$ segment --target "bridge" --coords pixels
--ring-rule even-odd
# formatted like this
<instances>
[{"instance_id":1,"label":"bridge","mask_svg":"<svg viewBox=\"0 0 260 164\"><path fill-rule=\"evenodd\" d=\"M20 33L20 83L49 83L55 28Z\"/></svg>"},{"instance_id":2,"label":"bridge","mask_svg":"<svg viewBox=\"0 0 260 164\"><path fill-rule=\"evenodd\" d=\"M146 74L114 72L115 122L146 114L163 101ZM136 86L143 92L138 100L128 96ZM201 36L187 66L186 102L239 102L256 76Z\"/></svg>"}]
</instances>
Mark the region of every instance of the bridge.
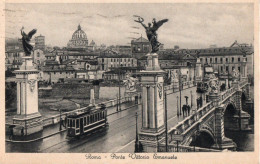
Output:
<instances>
[{"instance_id":1,"label":"bridge","mask_svg":"<svg viewBox=\"0 0 260 164\"><path fill-rule=\"evenodd\" d=\"M162 96L163 92L167 93L165 95L170 94L168 90L174 91L174 86L166 86L163 91L161 89L163 73L156 65L152 65L152 61L157 59L151 59L151 64L146 70L141 72L142 94L143 103L142 110L142 126L138 136L138 142L136 142L137 147L142 147L142 151L147 152L169 152L208 151L236 150L236 144L230 139L225 136L224 129L246 131L250 130L249 123L250 116L247 112L243 111L242 107L245 101L250 99L249 92L249 83L248 83L245 75L245 71L242 70L242 78L234 78L232 85L229 89L221 92L218 90L211 90L209 93L209 101L198 109L193 110L193 113L176 124L172 127L167 126L168 119L167 118L167 103ZM203 141L211 142L212 146L206 148L202 145Z\"/></svg>"}]
</instances>

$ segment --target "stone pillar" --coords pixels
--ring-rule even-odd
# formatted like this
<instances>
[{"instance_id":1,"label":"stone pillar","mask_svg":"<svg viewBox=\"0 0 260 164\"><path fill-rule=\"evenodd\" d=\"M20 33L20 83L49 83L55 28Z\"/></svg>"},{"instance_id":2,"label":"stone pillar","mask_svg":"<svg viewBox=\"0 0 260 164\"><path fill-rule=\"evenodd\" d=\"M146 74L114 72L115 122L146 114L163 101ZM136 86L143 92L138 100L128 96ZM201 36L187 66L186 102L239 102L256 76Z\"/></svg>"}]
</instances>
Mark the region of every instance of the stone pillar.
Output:
<instances>
[{"instance_id":1,"label":"stone pillar","mask_svg":"<svg viewBox=\"0 0 260 164\"><path fill-rule=\"evenodd\" d=\"M224 107L222 106L218 107L217 107L214 112L215 112L214 128L215 144L214 143L213 148L219 149L224 150L222 149L236 150L236 144L232 141L233 140L226 137L225 138L224 129L224 120L223 115Z\"/></svg>"},{"instance_id":2,"label":"stone pillar","mask_svg":"<svg viewBox=\"0 0 260 164\"><path fill-rule=\"evenodd\" d=\"M37 84L38 75L39 71L34 68L32 61L33 61L31 57L23 57L23 62L19 70L13 71L16 75L17 89L17 115L14 116L13 121L14 126L15 124L14 131L14 135L29 135L42 130L43 128L43 124L41 115L38 111L38 82Z\"/></svg>"},{"instance_id":3,"label":"stone pillar","mask_svg":"<svg viewBox=\"0 0 260 164\"><path fill-rule=\"evenodd\" d=\"M236 118L238 123L238 127L237 130L240 130L247 131L252 129L249 127L249 123L250 115L246 112L242 110L242 99L241 101L242 94L242 90L239 88L238 88L234 96L235 96L235 101L237 113L238 114L234 117Z\"/></svg>"},{"instance_id":4,"label":"stone pillar","mask_svg":"<svg viewBox=\"0 0 260 164\"><path fill-rule=\"evenodd\" d=\"M148 60L146 70L140 72L141 77L142 95L142 125L141 130L139 133L139 140L143 146L144 152L157 152L158 144L163 141L165 129L164 120L164 83L163 76L165 72L161 70L158 64L158 54L148 54L147 56Z\"/></svg>"}]
</instances>

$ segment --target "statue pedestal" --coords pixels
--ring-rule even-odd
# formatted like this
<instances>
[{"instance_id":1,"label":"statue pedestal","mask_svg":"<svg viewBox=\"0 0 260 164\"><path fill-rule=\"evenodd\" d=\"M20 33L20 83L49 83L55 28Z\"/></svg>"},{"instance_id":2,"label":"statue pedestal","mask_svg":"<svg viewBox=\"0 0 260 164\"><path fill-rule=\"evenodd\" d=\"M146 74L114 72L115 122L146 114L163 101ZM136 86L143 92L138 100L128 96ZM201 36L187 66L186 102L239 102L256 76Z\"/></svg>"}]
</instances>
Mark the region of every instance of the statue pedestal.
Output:
<instances>
[{"instance_id":1,"label":"statue pedestal","mask_svg":"<svg viewBox=\"0 0 260 164\"><path fill-rule=\"evenodd\" d=\"M165 73L164 71L160 69L158 62L158 54L148 54L147 61L148 64L145 71L140 71L139 75L141 75L142 97L142 125L141 132L139 132L139 140L143 146L144 152L157 152L158 144L163 141L165 133L164 107L164 82L163 77Z\"/></svg>"},{"instance_id":2,"label":"statue pedestal","mask_svg":"<svg viewBox=\"0 0 260 164\"><path fill-rule=\"evenodd\" d=\"M38 111L38 85L37 80L39 71L34 68L31 57L25 57L24 56L22 65L19 70L13 71L16 75L17 91L17 113L15 117L13 119L13 124L15 125L14 130L14 135L29 135L33 133L41 131L43 128L43 124L41 115Z\"/></svg>"}]
</instances>

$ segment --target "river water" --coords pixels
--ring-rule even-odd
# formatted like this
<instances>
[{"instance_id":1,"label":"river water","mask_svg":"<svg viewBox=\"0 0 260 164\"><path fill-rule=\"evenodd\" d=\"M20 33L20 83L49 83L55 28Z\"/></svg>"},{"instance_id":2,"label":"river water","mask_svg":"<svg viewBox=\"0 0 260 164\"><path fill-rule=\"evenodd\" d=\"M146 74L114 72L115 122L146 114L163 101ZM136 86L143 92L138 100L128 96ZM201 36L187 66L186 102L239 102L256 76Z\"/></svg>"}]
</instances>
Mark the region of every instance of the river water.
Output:
<instances>
[{"instance_id":1,"label":"river water","mask_svg":"<svg viewBox=\"0 0 260 164\"><path fill-rule=\"evenodd\" d=\"M251 127L252 131L225 131L225 136L233 140L237 145L237 151L254 151L254 125L250 125L250 129Z\"/></svg>"}]
</instances>

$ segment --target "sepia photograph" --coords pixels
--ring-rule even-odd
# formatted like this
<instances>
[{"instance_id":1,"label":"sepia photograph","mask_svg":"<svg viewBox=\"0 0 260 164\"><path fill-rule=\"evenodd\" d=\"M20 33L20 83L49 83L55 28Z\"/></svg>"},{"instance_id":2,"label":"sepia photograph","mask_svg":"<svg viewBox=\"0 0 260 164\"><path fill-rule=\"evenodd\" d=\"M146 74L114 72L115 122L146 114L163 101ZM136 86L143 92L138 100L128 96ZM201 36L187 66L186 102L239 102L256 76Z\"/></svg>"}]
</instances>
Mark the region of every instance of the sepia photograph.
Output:
<instances>
[{"instance_id":1,"label":"sepia photograph","mask_svg":"<svg viewBox=\"0 0 260 164\"><path fill-rule=\"evenodd\" d=\"M5 154L36 153L84 153L82 158L89 159L109 158L114 159L150 159L145 153L155 153L152 158L161 159L177 159L178 153L182 153L189 159L189 154L206 153L216 154L245 152L254 153L258 148L255 140L258 134L254 98L254 88L258 83L254 81L254 69L256 40L254 3L151 3L21 3L4 3L4 49L5 57L2 63L5 68L4 78L5 86L5 104L4 117L5 129L4 134ZM97 153L110 153L103 158Z\"/></svg>"}]
</instances>

